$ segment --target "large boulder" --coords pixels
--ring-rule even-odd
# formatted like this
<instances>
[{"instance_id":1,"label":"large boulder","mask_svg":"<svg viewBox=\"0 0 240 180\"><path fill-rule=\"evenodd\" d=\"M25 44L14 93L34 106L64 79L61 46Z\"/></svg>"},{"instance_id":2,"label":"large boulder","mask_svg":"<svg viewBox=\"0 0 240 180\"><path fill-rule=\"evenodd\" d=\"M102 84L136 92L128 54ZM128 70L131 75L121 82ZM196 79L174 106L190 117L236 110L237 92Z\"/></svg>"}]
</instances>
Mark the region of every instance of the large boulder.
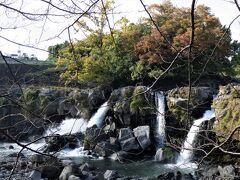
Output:
<instances>
[{"instance_id":1,"label":"large boulder","mask_svg":"<svg viewBox=\"0 0 240 180\"><path fill-rule=\"evenodd\" d=\"M51 156L46 156L38 154L36 154L31 156L30 160L32 164L32 166L31 168L38 171L42 174L42 178L57 179L59 176L62 170L61 164L60 163L58 159L58 158Z\"/></svg>"},{"instance_id":2,"label":"large boulder","mask_svg":"<svg viewBox=\"0 0 240 180\"><path fill-rule=\"evenodd\" d=\"M150 135L150 127L148 126L140 126L138 127L133 129L134 135L137 138L138 142L143 150L147 149L151 144Z\"/></svg>"},{"instance_id":3,"label":"large boulder","mask_svg":"<svg viewBox=\"0 0 240 180\"><path fill-rule=\"evenodd\" d=\"M58 179L61 180L68 180L70 176L75 175L81 175L79 172L78 167L75 165L67 165L69 166L65 166L60 175Z\"/></svg>"},{"instance_id":4,"label":"large boulder","mask_svg":"<svg viewBox=\"0 0 240 180\"><path fill-rule=\"evenodd\" d=\"M191 90L191 97L189 102L188 102L189 92L189 87L182 87L180 88L176 88L169 91L168 92L167 99L167 103L169 110L170 115L177 121L177 123L187 127L192 124L191 119L189 123L188 121L188 117L187 113L188 103L189 103L189 110L191 117L196 118L197 118L201 117L206 109L209 109L214 94L216 93L215 90L209 87L192 87Z\"/></svg>"},{"instance_id":5,"label":"large boulder","mask_svg":"<svg viewBox=\"0 0 240 180\"><path fill-rule=\"evenodd\" d=\"M120 130L118 140L120 142L121 148L122 150L126 151L139 150L140 148L140 147L136 139L133 134L133 131L131 129L127 128L123 128L121 129Z\"/></svg>"},{"instance_id":6,"label":"large boulder","mask_svg":"<svg viewBox=\"0 0 240 180\"><path fill-rule=\"evenodd\" d=\"M112 154L116 152L120 149L119 145L115 144L111 144L110 142L107 142L103 141L98 143L97 144L95 147L94 152L98 153L100 156L104 157L108 157Z\"/></svg>"},{"instance_id":7,"label":"large boulder","mask_svg":"<svg viewBox=\"0 0 240 180\"><path fill-rule=\"evenodd\" d=\"M118 138L120 142L130 138L134 137L133 132L130 128L121 128L119 132L119 137Z\"/></svg>"},{"instance_id":8,"label":"large boulder","mask_svg":"<svg viewBox=\"0 0 240 180\"><path fill-rule=\"evenodd\" d=\"M86 129L84 140L84 149L91 150L93 150L97 144L98 143L103 141L107 141L109 139L109 135L105 133L105 131L104 130L99 128L95 125L91 127Z\"/></svg>"},{"instance_id":9,"label":"large boulder","mask_svg":"<svg viewBox=\"0 0 240 180\"><path fill-rule=\"evenodd\" d=\"M68 148L73 149L79 147L79 142L78 138L74 135L53 135L45 138L46 145L44 151L45 152L49 153L50 152L56 152L64 148Z\"/></svg>"},{"instance_id":10,"label":"large boulder","mask_svg":"<svg viewBox=\"0 0 240 180\"><path fill-rule=\"evenodd\" d=\"M222 139L226 138L231 132L234 128L240 125L240 96L240 85L236 85L230 84L229 85L220 87L219 93L216 98L214 98L212 107L216 110L215 111L216 119L213 128L214 132ZM240 138L239 131L236 131L233 135L232 137L237 140L240 140Z\"/></svg>"}]
</instances>

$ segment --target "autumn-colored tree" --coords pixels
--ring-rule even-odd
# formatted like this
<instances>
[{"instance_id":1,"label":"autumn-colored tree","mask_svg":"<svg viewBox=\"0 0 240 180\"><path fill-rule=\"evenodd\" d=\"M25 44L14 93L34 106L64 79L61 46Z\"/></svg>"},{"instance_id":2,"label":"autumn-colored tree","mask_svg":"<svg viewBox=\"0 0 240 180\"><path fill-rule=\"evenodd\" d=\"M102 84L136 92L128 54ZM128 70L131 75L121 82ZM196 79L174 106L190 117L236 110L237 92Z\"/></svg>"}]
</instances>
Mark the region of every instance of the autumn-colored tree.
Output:
<instances>
[{"instance_id":1,"label":"autumn-colored tree","mask_svg":"<svg viewBox=\"0 0 240 180\"><path fill-rule=\"evenodd\" d=\"M191 11L189 8L178 8L173 6L170 1L166 1L162 4L149 6L149 10L156 25L157 25L158 29L154 25L150 34L142 37L135 47L135 51L139 58L138 66L145 66L142 70L146 76L159 69L159 73L167 68L179 51L190 43L191 33L192 32L190 15ZM218 18L211 14L209 8L200 4L195 11L195 31L194 42L191 55L192 71L195 76L198 76L205 66L204 73L218 72L222 71L224 66L229 65L229 62L227 58L230 54L230 45L231 39L230 32L223 26L221 24ZM183 75L187 72L187 68L186 64L189 59L188 53L184 52L177 60L172 68L171 67L172 72Z\"/></svg>"}]
</instances>

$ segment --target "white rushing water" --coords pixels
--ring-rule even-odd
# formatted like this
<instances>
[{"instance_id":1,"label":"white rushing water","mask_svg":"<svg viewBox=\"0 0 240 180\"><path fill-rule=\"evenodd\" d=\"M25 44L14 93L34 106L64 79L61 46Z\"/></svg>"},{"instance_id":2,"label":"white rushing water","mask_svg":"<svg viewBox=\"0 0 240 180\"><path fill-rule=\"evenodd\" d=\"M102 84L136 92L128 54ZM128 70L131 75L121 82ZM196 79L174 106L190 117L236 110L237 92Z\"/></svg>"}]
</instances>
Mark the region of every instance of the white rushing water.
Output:
<instances>
[{"instance_id":1,"label":"white rushing water","mask_svg":"<svg viewBox=\"0 0 240 180\"><path fill-rule=\"evenodd\" d=\"M77 119L73 118L68 118L64 120L63 120L59 126L57 127L50 128L46 131L46 135L53 134L61 134L59 135L70 134L70 133L72 134L80 132L85 132L85 131L87 127L87 121L81 118Z\"/></svg>"},{"instance_id":2,"label":"white rushing water","mask_svg":"<svg viewBox=\"0 0 240 180\"><path fill-rule=\"evenodd\" d=\"M185 164L190 163L193 152L193 145L196 138L200 130L201 126L201 124L205 121L207 121L215 117L215 113L214 110L206 110L202 118L195 120L187 135L187 137L181 150L180 155L177 162L177 165Z\"/></svg>"},{"instance_id":3,"label":"white rushing water","mask_svg":"<svg viewBox=\"0 0 240 180\"><path fill-rule=\"evenodd\" d=\"M163 93L164 92L157 92L155 95L156 100L155 98L157 109L157 123L155 135L156 137L156 146L157 148L161 148L163 146L165 138L165 97Z\"/></svg>"},{"instance_id":4,"label":"white rushing water","mask_svg":"<svg viewBox=\"0 0 240 180\"><path fill-rule=\"evenodd\" d=\"M108 102L104 102L106 103L102 104L95 114L92 116L88 123L87 127L92 127L94 125L98 125L96 126L100 128L102 126L103 122L104 119L110 107L108 106Z\"/></svg>"}]
</instances>

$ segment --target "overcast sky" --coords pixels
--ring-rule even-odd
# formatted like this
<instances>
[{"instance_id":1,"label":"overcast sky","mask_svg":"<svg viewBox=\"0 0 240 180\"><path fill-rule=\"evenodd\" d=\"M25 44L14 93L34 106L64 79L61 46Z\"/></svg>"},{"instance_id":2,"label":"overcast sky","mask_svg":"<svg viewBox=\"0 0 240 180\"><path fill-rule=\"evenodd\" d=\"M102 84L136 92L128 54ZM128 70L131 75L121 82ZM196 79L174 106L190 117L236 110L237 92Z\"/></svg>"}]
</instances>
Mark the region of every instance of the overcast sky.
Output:
<instances>
[{"instance_id":1,"label":"overcast sky","mask_svg":"<svg viewBox=\"0 0 240 180\"><path fill-rule=\"evenodd\" d=\"M2 24L0 25L0 49L3 53L16 53L18 49L29 54L36 54L38 58L42 60L47 58L47 52L27 48L12 44L1 38L1 37L5 37L11 40L18 42L22 44L28 44L33 45L39 48L47 50L48 46L63 42L68 39L67 33L66 31L58 37L54 38L55 36L59 34L64 27L69 24L72 23L75 17L70 17L67 19L56 17L52 18L49 20L44 19L41 21L36 21L32 22L28 21L24 21L23 19L16 15L11 15L11 13L6 13L3 8L0 8L0 21ZM204 4L210 7L212 13L219 17L222 24L228 26L230 23L239 13L235 5L226 0L198 0L197 3L200 4ZM124 13L117 15L113 16L115 21L121 17L121 16L125 16L132 21L136 22L140 16L147 16L146 12L143 11L143 8L139 0L116 0L116 4L118 8L116 11ZM34 12L38 12L38 10L44 5L37 0L25 0L27 5L26 9L34 9ZM232 34L232 38L240 41L240 23L239 25L240 18L231 26ZM191 7L191 0L170 0L173 4L179 7ZM161 3L163 0L142 0L147 5L155 3ZM1 27L13 27L14 25L18 26L20 25L24 27L13 30L7 30L1 29ZM81 33L73 35L78 39L82 37ZM52 37L54 39L47 40Z\"/></svg>"}]
</instances>

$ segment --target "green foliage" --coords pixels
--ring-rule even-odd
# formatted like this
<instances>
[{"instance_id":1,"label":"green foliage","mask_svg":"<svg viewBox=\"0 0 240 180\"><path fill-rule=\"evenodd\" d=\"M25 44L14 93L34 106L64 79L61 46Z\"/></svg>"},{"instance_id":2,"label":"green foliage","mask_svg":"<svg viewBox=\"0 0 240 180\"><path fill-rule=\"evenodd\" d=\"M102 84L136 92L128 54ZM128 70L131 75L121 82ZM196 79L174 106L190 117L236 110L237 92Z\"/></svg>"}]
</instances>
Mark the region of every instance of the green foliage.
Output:
<instances>
[{"instance_id":1,"label":"green foliage","mask_svg":"<svg viewBox=\"0 0 240 180\"><path fill-rule=\"evenodd\" d=\"M49 46L48 51L49 52L48 59L49 62L56 62L58 57L59 57L59 52L60 50L69 46L69 42L67 41L63 42L65 43L58 44L51 46Z\"/></svg>"},{"instance_id":2,"label":"green foliage","mask_svg":"<svg viewBox=\"0 0 240 180\"><path fill-rule=\"evenodd\" d=\"M145 92L146 90L147 89L142 86L138 86L134 89L133 94L130 103L130 109L132 112L136 112L137 110L141 115L145 116L143 115L154 113L151 111L155 111L154 108L154 102L153 97L149 92Z\"/></svg>"},{"instance_id":3,"label":"green foliage","mask_svg":"<svg viewBox=\"0 0 240 180\"><path fill-rule=\"evenodd\" d=\"M107 19L105 14L113 10L113 1L105 1L105 8L101 6L94 7L99 13L93 14L86 14L82 20L78 22L79 29L83 30L86 34L86 38L79 41L74 41L70 46L68 42L62 44L49 47L50 54L49 59L57 60L57 67L65 70L61 75L61 79L67 83L86 83L90 82L100 84L104 84L108 83L120 85L131 83L134 80L143 80L147 78L156 78L166 70L181 49L188 45L191 35L191 25L190 14L191 10L188 8L178 8L173 6L170 1L165 1L161 4L157 4L150 6L149 10L154 20L166 38L163 37L149 19L142 19L136 24L130 23L128 19L123 18L116 23L116 29L109 29ZM209 8L202 5L196 8L195 15L195 34L191 57L192 62L192 76L197 77L202 71L204 67L204 73L217 73L222 72L230 74L231 70L231 64L227 58L231 55L230 44L231 40L230 33L220 22L218 18L211 14ZM184 51L173 65L169 71L172 76L172 74L183 77L187 76L188 51ZM237 72L240 68L238 63L239 59L234 57L232 63ZM223 40L218 44L221 37ZM94 23L95 29L92 28Z\"/></svg>"},{"instance_id":4,"label":"green foliage","mask_svg":"<svg viewBox=\"0 0 240 180\"><path fill-rule=\"evenodd\" d=\"M26 115L32 113L40 112L39 111L39 107L38 107L39 105L38 98L40 91L38 88L30 87L25 89L24 90L24 99L22 96L21 100L22 98L24 108L29 112L26 112Z\"/></svg>"},{"instance_id":5,"label":"green foliage","mask_svg":"<svg viewBox=\"0 0 240 180\"><path fill-rule=\"evenodd\" d=\"M235 90L231 90L229 95L225 95L227 96L224 98L214 100L214 102L212 106L216 109L217 114L219 114L218 121L215 125L214 128L215 131L220 135L224 137L227 137L229 133L233 130L233 128L239 125L240 123L240 114L239 110L240 106L240 99L235 97ZM239 140L240 137L239 136L236 132L235 135L233 137Z\"/></svg>"}]
</instances>

